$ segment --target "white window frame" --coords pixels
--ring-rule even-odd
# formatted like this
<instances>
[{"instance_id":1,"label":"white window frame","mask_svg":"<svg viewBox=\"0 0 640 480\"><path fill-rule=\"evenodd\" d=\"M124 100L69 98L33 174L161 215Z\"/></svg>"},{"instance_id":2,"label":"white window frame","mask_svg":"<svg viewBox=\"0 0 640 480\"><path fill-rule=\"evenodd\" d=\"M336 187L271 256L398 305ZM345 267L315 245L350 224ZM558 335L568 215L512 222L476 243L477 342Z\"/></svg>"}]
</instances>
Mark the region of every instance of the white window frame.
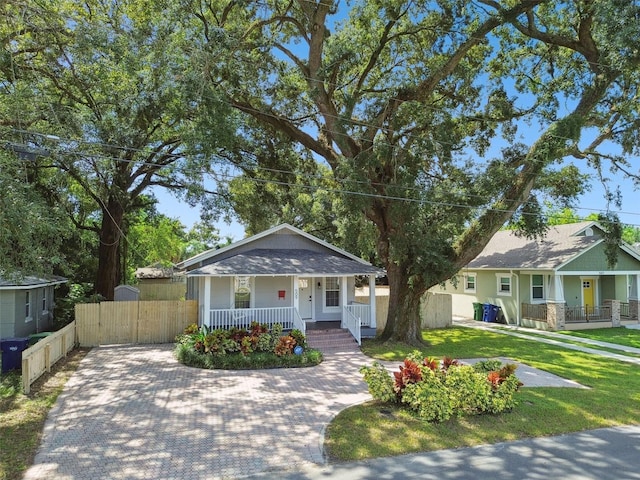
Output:
<instances>
[{"instance_id":1,"label":"white window frame","mask_svg":"<svg viewBox=\"0 0 640 480\"><path fill-rule=\"evenodd\" d=\"M547 295L547 288L546 275L540 274L535 274L531 273L530 276L530 299L532 304L539 303L546 303ZM542 287L542 298L534 298L534 287L533 280L534 276L540 276L542 279L542 285L534 285L538 288Z\"/></svg>"},{"instance_id":2,"label":"white window frame","mask_svg":"<svg viewBox=\"0 0 640 480\"><path fill-rule=\"evenodd\" d=\"M477 273L468 273L464 275L464 292L467 293L476 293L477 287ZM469 279L473 279L473 286L471 289L469 286Z\"/></svg>"},{"instance_id":3,"label":"white window frame","mask_svg":"<svg viewBox=\"0 0 640 480\"><path fill-rule=\"evenodd\" d=\"M253 308L255 299L254 298L255 289L254 286L253 277L247 276L238 276L234 277L231 277L232 284L231 293L231 304L233 309L243 310ZM238 290L240 284L245 284L249 291L249 307L236 307L236 294Z\"/></svg>"},{"instance_id":4,"label":"white window frame","mask_svg":"<svg viewBox=\"0 0 640 480\"><path fill-rule=\"evenodd\" d=\"M323 285L322 294L322 299L323 313L341 312L341 287L342 289L341 281L341 277L324 277L322 280L322 287ZM338 306L327 306L327 297L326 295L328 291L338 291ZM337 284L337 290L328 290L327 285L329 279L335 279Z\"/></svg>"},{"instance_id":5,"label":"white window frame","mask_svg":"<svg viewBox=\"0 0 640 480\"><path fill-rule=\"evenodd\" d=\"M45 287L42 292L42 313L48 313L47 293L47 288Z\"/></svg>"},{"instance_id":6,"label":"white window frame","mask_svg":"<svg viewBox=\"0 0 640 480\"><path fill-rule=\"evenodd\" d=\"M31 305L31 293L28 289L25 293L25 323L31 322L33 319Z\"/></svg>"},{"instance_id":7,"label":"white window frame","mask_svg":"<svg viewBox=\"0 0 640 480\"><path fill-rule=\"evenodd\" d=\"M496 290L498 296L512 296L512 275L508 273L507 274L497 273L496 274L497 287ZM501 287L502 287L503 283L502 284L502 279L508 279L508 283L509 289L508 291L503 291Z\"/></svg>"}]
</instances>

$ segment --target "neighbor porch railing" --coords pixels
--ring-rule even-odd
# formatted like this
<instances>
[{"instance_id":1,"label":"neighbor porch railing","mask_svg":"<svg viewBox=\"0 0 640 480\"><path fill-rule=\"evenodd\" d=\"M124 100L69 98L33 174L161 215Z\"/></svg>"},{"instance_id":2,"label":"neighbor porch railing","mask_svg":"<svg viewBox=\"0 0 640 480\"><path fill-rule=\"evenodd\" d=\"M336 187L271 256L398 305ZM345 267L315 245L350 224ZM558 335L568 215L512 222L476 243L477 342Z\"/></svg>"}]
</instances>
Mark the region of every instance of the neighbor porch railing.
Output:
<instances>
[{"instance_id":1,"label":"neighbor porch railing","mask_svg":"<svg viewBox=\"0 0 640 480\"><path fill-rule=\"evenodd\" d=\"M522 314L522 318L525 318L540 321L547 322L547 304L534 304L522 303L521 307Z\"/></svg>"},{"instance_id":2,"label":"neighbor porch railing","mask_svg":"<svg viewBox=\"0 0 640 480\"><path fill-rule=\"evenodd\" d=\"M371 310L370 305L356 302L353 302L345 307L353 315L360 320L360 325L363 326L367 326L367 327L371 325Z\"/></svg>"},{"instance_id":3,"label":"neighbor porch railing","mask_svg":"<svg viewBox=\"0 0 640 480\"><path fill-rule=\"evenodd\" d=\"M621 318L629 319L631 318L630 313L629 303L627 302L620 302L620 314Z\"/></svg>"},{"instance_id":4,"label":"neighbor porch railing","mask_svg":"<svg viewBox=\"0 0 640 480\"><path fill-rule=\"evenodd\" d=\"M293 307L274 307L270 308L227 309L210 309L207 326L212 329L228 328L235 327L245 329L249 329L252 322L257 322L271 329L276 324L281 324L285 330L298 329L304 333L306 332L305 323L301 318L298 311Z\"/></svg>"},{"instance_id":5,"label":"neighbor porch railing","mask_svg":"<svg viewBox=\"0 0 640 480\"><path fill-rule=\"evenodd\" d=\"M348 329L359 345L361 345L361 322L360 318L356 316L353 312L354 309L349 309L354 305L346 305L343 309L342 327Z\"/></svg>"},{"instance_id":6,"label":"neighbor porch railing","mask_svg":"<svg viewBox=\"0 0 640 480\"><path fill-rule=\"evenodd\" d=\"M607 305L603 306L579 306L565 307L565 323L598 322L602 322L611 321L611 307Z\"/></svg>"}]
</instances>

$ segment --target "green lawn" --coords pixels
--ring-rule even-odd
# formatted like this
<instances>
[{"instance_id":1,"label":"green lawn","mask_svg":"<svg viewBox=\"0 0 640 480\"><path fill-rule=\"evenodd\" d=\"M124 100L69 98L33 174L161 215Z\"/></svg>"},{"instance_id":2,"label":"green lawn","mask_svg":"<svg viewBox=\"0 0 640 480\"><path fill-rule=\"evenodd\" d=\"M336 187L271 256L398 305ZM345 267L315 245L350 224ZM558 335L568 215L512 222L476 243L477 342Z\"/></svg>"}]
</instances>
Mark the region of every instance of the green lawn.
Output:
<instances>
[{"instance_id":1,"label":"green lawn","mask_svg":"<svg viewBox=\"0 0 640 480\"><path fill-rule=\"evenodd\" d=\"M380 405L373 402L352 407L340 413L327 429L326 446L330 458L335 461L344 461L497 442L529 437L552 435L621 424L632 424L640 422L640 370L637 366L519 338L481 330L458 328L424 331L424 337L431 345L423 350L424 356L464 358L489 357L508 357L578 382L590 389L556 388L522 388L518 395L519 405L510 413L497 416L488 415L453 419L441 424L427 423L413 417L403 410ZM388 346L372 341L363 343L363 352L375 358L401 361L412 348L402 345Z\"/></svg>"},{"instance_id":2,"label":"green lawn","mask_svg":"<svg viewBox=\"0 0 640 480\"><path fill-rule=\"evenodd\" d=\"M619 327L615 328L606 328L590 330L576 331L568 331L556 332L568 335L596 340L632 347L640 348L640 330L632 329L628 329L624 327Z\"/></svg>"}]
</instances>

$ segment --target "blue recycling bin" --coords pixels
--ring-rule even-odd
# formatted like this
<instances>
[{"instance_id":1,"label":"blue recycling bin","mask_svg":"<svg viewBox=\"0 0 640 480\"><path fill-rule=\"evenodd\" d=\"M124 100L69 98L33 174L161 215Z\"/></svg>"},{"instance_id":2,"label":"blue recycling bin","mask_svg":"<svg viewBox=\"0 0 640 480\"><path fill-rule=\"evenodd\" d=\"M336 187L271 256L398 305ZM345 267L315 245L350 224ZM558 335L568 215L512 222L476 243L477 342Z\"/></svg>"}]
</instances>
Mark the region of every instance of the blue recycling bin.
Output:
<instances>
[{"instance_id":1,"label":"blue recycling bin","mask_svg":"<svg viewBox=\"0 0 640 480\"><path fill-rule=\"evenodd\" d=\"M483 306L483 316L482 320L485 322L495 322L500 308L494 304L485 303Z\"/></svg>"},{"instance_id":2,"label":"blue recycling bin","mask_svg":"<svg viewBox=\"0 0 640 480\"><path fill-rule=\"evenodd\" d=\"M8 338L0 340L0 349L2 353L1 360L2 358L2 373L6 373L12 370L21 369L22 363L22 352L29 347L30 337L19 337L17 338Z\"/></svg>"}]
</instances>

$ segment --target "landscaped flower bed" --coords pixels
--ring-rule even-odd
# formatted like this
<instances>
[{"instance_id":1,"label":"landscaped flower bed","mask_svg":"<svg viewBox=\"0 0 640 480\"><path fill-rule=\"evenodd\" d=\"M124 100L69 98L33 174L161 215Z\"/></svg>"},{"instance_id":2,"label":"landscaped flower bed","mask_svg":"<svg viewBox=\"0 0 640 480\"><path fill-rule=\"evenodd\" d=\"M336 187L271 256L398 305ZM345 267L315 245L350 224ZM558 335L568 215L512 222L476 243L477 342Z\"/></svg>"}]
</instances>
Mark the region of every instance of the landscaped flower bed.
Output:
<instances>
[{"instance_id":1,"label":"landscaped flower bed","mask_svg":"<svg viewBox=\"0 0 640 480\"><path fill-rule=\"evenodd\" d=\"M199 327L194 324L186 328L183 334L176 336L175 356L183 364L196 367L214 369L245 369L312 366L320 363L323 357L321 352L308 348L305 335L299 330L295 329L287 333L283 333L282 325L276 323L270 331L265 325L252 322L250 330L234 328L228 330L224 329L210 330L205 326Z\"/></svg>"},{"instance_id":2,"label":"landscaped flower bed","mask_svg":"<svg viewBox=\"0 0 640 480\"><path fill-rule=\"evenodd\" d=\"M376 361L372 366L363 366L360 370L374 399L384 403L394 403L406 406L426 421L446 421L454 415L459 416L489 413L495 414L510 410L516 405L515 394L521 385L514 373L517 365L509 364L504 365L498 360L487 360L471 366L461 364L457 361L445 357L442 362L428 358L421 358L420 352L415 351L404 362L392 377L385 367Z\"/></svg>"}]
</instances>

